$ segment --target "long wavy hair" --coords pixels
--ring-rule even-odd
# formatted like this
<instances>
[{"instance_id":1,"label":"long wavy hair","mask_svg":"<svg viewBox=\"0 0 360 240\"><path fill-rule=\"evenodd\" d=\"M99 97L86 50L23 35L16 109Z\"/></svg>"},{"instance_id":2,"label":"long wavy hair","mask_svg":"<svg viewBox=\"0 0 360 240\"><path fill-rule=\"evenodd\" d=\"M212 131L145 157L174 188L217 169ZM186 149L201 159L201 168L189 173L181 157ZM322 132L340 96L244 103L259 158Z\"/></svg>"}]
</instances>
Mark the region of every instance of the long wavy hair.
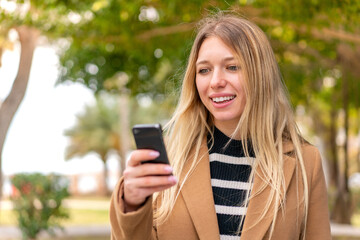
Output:
<instances>
[{"instance_id":1,"label":"long wavy hair","mask_svg":"<svg viewBox=\"0 0 360 240\"><path fill-rule=\"evenodd\" d=\"M208 134L212 134L213 125L213 118L201 101L195 84L196 74L196 63L200 47L206 38L217 37L233 50L234 55L238 61L245 80L244 85L246 104L233 136L240 136L247 156L249 156L247 142L250 140L256 159L249 181L253 181L253 178L260 170L265 177L263 186L258 193L252 192L250 197L247 193L246 202L263 190L266 186L270 186L271 190L267 201L266 207L258 220L259 223L270 211L274 211L273 219L269 235L272 236L279 208L270 208L272 203L284 210L286 198L285 193L286 188L283 171L283 145L290 142L294 147L294 155L300 168L304 189L304 219L306 223L308 204L308 187L304 164L301 151L301 146L304 142L298 130L286 88L283 82L281 74L271 46L264 32L255 24L247 20L232 14L217 13L218 14L206 18L199 22L197 34L191 50L183 80L179 101L172 118L165 127L168 141L167 146L168 154L173 166L175 176L180 176L191 151L194 155L190 169L176 187L171 188L157 194L153 200L161 200L161 205L154 211L154 219L159 224L163 223L169 216L183 185L191 174L200 160L200 148Z\"/></svg>"}]
</instances>

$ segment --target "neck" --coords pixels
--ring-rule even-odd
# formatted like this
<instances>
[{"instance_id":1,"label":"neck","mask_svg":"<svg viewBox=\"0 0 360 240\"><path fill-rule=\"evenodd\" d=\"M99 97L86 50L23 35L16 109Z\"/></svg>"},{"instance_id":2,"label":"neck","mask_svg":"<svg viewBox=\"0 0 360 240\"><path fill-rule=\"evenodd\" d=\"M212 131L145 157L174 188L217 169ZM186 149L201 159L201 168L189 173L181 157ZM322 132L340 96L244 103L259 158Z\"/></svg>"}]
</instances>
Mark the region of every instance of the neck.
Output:
<instances>
[{"instance_id":1,"label":"neck","mask_svg":"<svg viewBox=\"0 0 360 240\"><path fill-rule=\"evenodd\" d=\"M216 123L215 121L215 127L217 128L223 133L230 138L234 139L235 140L240 140L241 138L240 134L239 132L234 135L235 130L237 125L234 126L230 124L224 124Z\"/></svg>"}]
</instances>

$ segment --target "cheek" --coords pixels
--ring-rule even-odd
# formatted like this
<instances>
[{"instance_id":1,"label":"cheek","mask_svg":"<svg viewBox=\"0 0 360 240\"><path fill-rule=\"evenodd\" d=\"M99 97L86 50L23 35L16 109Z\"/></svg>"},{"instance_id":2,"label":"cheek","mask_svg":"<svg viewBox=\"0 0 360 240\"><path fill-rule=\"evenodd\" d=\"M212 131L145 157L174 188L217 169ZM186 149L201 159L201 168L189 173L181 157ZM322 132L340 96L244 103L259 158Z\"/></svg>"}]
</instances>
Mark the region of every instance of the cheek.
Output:
<instances>
[{"instance_id":1,"label":"cheek","mask_svg":"<svg viewBox=\"0 0 360 240\"><path fill-rule=\"evenodd\" d=\"M234 80L234 84L233 86L239 93L242 100L242 101L246 101L245 85L245 81L242 76L241 74L240 76L235 82Z\"/></svg>"},{"instance_id":2,"label":"cheek","mask_svg":"<svg viewBox=\"0 0 360 240\"><path fill-rule=\"evenodd\" d=\"M242 89L241 92L241 97L240 95L241 100L241 104L240 105L241 110L243 111L245 107L247 101L244 89Z\"/></svg>"},{"instance_id":3,"label":"cheek","mask_svg":"<svg viewBox=\"0 0 360 240\"><path fill-rule=\"evenodd\" d=\"M196 88L201 99L203 99L203 98L206 93L206 87L203 81L201 81L197 79L196 82Z\"/></svg>"}]
</instances>

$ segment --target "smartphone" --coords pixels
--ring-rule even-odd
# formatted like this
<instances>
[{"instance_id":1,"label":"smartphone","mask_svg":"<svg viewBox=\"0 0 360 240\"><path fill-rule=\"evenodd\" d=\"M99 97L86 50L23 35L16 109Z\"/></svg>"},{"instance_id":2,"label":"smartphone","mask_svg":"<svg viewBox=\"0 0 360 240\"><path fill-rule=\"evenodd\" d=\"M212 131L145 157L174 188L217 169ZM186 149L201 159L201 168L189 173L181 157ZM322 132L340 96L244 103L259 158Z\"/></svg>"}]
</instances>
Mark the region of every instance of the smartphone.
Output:
<instances>
[{"instance_id":1,"label":"smartphone","mask_svg":"<svg viewBox=\"0 0 360 240\"><path fill-rule=\"evenodd\" d=\"M169 164L169 163L165 146L163 139L162 130L162 128L160 124L139 124L133 126L132 130L136 145L137 149L150 149L158 151L161 154L157 158L153 160L145 161L142 163L160 163Z\"/></svg>"}]
</instances>

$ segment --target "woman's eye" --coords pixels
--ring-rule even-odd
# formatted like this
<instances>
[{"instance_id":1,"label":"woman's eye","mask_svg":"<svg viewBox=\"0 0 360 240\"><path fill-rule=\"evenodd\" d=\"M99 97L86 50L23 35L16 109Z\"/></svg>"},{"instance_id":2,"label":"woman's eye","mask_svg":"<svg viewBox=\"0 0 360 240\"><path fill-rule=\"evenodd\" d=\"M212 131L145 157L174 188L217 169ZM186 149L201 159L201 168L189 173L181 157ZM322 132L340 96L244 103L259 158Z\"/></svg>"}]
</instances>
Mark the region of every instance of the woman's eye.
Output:
<instances>
[{"instance_id":1,"label":"woman's eye","mask_svg":"<svg viewBox=\"0 0 360 240\"><path fill-rule=\"evenodd\" d=\"M227 69L231 71L236 71L240 68L239 67L235 65L230 65L232 66L228 66Z\"/></svg>"},{"instance_id":2,"label":"woman's eye","mask_svg":"<svg viewBox=\"0 0 360 240\"><path fill-rule=\"evenodd\" d=\"M209 69L203 68L204 69L200 69L198 72L198 73L203 74L207 73L208 71L209 73Z\"/></svg>"}]
</instances>

